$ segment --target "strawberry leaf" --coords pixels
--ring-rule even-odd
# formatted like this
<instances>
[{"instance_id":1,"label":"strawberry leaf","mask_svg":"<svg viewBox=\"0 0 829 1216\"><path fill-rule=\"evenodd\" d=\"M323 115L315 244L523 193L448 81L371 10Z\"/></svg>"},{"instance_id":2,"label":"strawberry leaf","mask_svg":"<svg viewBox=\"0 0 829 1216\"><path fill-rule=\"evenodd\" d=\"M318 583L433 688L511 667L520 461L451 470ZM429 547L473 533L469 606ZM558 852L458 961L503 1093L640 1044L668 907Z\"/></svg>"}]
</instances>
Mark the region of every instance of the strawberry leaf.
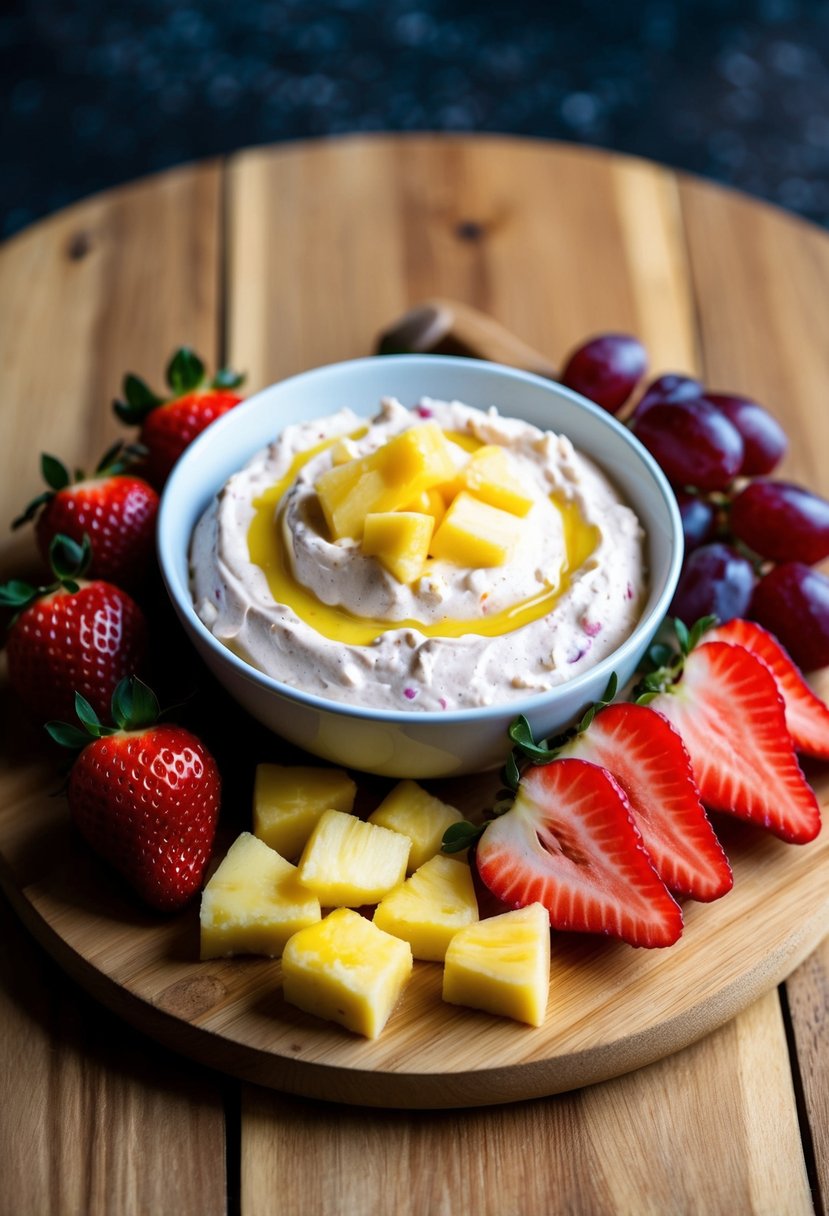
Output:
<instances>
[{"instance_id":1,"label":"strawberry leaf","mask_svg":"<svg viewBox=\"0 0 829 1216\"><path fill-rule=\"evenodd\" d=\"M76 691L74 701L76 714L89 735L96 737L100 737L101 731L101 722L96 712L87 699L80 693Z\"/></svg>"},{"instance_id":2,"label":"strawberry leaf","mask_svg":"<svg viewBox=\"0 0 829 1216\"><path fill-rule=\"evenodd\" d=\"M61 746L74 750L83 749L90 741L90 736L78 727L71 724L55 721L45 723L45 729L52 739Z\"/></svg>"},{"instance_id":3,"label":"strawberry leaf","mask_svg":"<svg viewBox=\"0 0 829 1216\"><path fill-rule=\"evenodd\" d=\"M127 405L146 413L156 406L162 403L163 398L154 393L142 379L129 372L124 378L123 385L123 391Z\"/></svg>"},{"instance_id":4,"label":"strawberry leaf","mask_svg":"<svg viewBox=\"0 0 829 1216\"><path fill-rule=\"evenodd\" d=\"M44 452L41 456L41 473L47 484L54 491L58 491L67 487L71 481L70 475L65 465L57 458Z\"/></svg>"},{"instance_id":5,"label":"strawberry leaf","mask_svg":"<svg viewBox=\"0 0 829 1216\"><path fill-rule=\"evenodd\" d=\"M517 789L520 779L520 773L514 752L510 752L505 764L504 775L505 784L513 791Z\"/></svg>"},{"instance_id":6,"label":"strawberry leaf","mask_svg":"<svg viewBox=\"0 0 829 1216\"><path fill-rule=\"evenodd\" d=\"M676 618L673 623L681 653L687 656L690 650L690 636L688 628L681 619Z\"/></svg>"},{"instance_id":7,"label":"strawberry leaf","mask_svg":"<svg viewBox=\"0 0 829 1216\"><path fill-rule=\"evenodd\" d=\"M66 589L72 591L78 591L76 579L82 577L90 565L92 558L92 547L89 535L85 532L81 545L66 535L58 533L52 539L49 549L49 559L55 576Z\"/></svg>"},{"instance_id":8,"label":"strawberry leaf","mask_svg":"<svg viewBox=\"0 0 829 1216\"><path fill-rule=\"evenodd\" d=\"M25 606L37 596L38 592L37 588L21 580L12 580L0 585L0 605L20 609Z\"/></svg>"},{"instance_id":9,"label":"strawberry leaf","mask_svg":"<svg viewBox=\"0 0 829 1216\"><path fill-rule=\"evenodd\" d=\"M153 691L137 677L133 676L121 680L112 694L111 709L113 721L123 730L134 730L154 724L159 717L160 709L158 701Z\"/></svg>"},{"instance_id":10,"label":"strawberry leaf","mask_svg":"<svg viewBox=\"0 0 829 1216\"><path fill-rule=\"evenodd\" d=\"M55 492L52 490L47 490L40 494L28 504L23 513L14 519L11 525L12 529L16 529L26 523L30 522L37 514L41 507L50 501L54 496Z\"/></svg>"},{"instance_id":11,"label":"strawberry leaf","mask_svg":"<svg viewBox=\"0 0 829 1216\"><path fill-rule=\"evenodd\" d=\"M193 350L188 347L181 347L174 354L168 365L166 376L168 383L175 394L179 396L194 390L202 384L205 376L205 368L203 363Z\"/></svg>"},{"instance_id":12,"label":"strawberry leaf","mask_svg":"<svg viewBox=\"0 0 829 1216\"><path fill-rule=\"evenodd\" d=\"M709 615L701 617L695 622L690 631L688 642L689 642L689 652L697 646L706 631L707 631L718 623L718 618L714 615Z\"/></svg>"},{"instance_id":13,"label":"strawberry leaf","mask_svg":"<svg viewBox=\"0 0 829 1216\"><path fill-rule=\"evenodd\" d=\"M246 377L244 373L240 373L228 367L218 370L211 383L211 387L222 389L232 389L240 387L244 382Z\"/></svg>"},{"instance_id":14,"label":"strawberry leaf","mask_svg":"<svg viewBox=\"0 0 829 1216\"><path fill-rule=\"evenodd\" d=\"M542 762L550 758L550 749L543 745L538 744L534 739L530 725L525 715L520 715L510 726L508 732L510 739L522 753L530 759Z\"/></svg>"},{"instance_id":15,"label":"strawberry leaf","mask_svg":"<svg viewBox=\"0 0 829 1216\"><path fill-rule=\"evenodd\" d=\"M107 450L98 462L95 471L98 475L110 474L114 472L116 468L120 463L119 458L124 450L124 444L122 440L117 440Z\"/></svg>"},{"instance_id":16,"label":"strawberry leaf","mask_svg":"<svg viewBox=\"0 0 829 1216\"><path fill-rule=\"evenodd\" d=\"M138 377L130 373L125 376L123 383L123 390L125 401L116 399L113 403L113 409L119 420L128 425L141 425L152 410L163 404L164 399L156 394Z\"/></svg>"},{"instance_id":17,"label":"strawberry leaf","mask_svg":"<svg viewBox=\"0 0 829 1216\"><path fill-rule=\"evenodd\" d=\"M465 820L451 824L446 830L442 839L442 853L454 853L462 851L479 839L485 828L481 825L475 825Z\"/></svg>"},{"instance_id":18,"label":"strawberry leaf","mask_svg":"<svg viewBox=\"0 0 829 1216\"><path fill-rule=\"evenodd\" d=\"M671 663L675 656L675 652L672 647L664 643L654 643L649 649L646 657L648 662L654 670L664 667Z\"/></svg>"}]
</instances>

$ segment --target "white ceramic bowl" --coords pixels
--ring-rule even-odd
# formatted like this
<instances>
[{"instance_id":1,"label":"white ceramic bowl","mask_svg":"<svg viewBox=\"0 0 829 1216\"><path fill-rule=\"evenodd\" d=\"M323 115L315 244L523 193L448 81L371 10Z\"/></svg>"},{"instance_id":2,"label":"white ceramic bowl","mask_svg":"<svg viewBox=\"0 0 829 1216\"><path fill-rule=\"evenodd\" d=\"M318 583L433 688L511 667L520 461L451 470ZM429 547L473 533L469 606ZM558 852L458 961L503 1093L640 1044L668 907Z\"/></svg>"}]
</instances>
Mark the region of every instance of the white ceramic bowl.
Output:
<instances>
[{"instance_id":1,"label":"white ceramic bowl","mask_svg":"<svg viewBox=\"0 0 829 1216\"><path fill-rule=\"evenodd\" d=\"M677 582L682 556L682 528L674 495L656 463L629 431L601 409L556 383L495 364L450 357L413 355L361 359L312 370L267 388L218 420L188 448L174 469L162 496L158 536L159 558L167 589L186 631L207 666L243 708L275 732L304 749L339 765L393 777L428 778L482 770L502 764L509 750L507 729L518 713L526 714L538 739L561 731L601 695L613 670L622 684L630 678L664 617ZM196 615L188 587L188 549L194 525L225 480L290 423L322 417L344 406L371 417L384 395L393 395L411 407L423 396L463 402L484 409L494 405L503 413L568 435L574 445L602 466L640 517L647 535L650 591L642 617L633 633L614 653L570 682L504 705L447 712L390 711L348 706L297 690L256 670L219 643Z\"/></svg>"}]
</instances>

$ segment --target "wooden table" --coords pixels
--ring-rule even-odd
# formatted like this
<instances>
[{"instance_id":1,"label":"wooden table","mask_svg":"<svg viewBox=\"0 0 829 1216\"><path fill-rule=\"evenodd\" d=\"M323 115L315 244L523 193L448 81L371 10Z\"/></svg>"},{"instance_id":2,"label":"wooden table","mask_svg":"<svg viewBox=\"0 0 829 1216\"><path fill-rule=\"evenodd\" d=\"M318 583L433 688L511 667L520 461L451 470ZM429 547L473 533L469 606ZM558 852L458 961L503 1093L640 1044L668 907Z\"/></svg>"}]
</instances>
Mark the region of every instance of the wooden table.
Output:
<instances>
[{"instance_id":1,"label":"wooden table","mask_svg":"<svg viewBox=\"0 0 829 1216\"><path fill-rule=\"evenodd\" d=\"M37 225L0 249L0 357L6 462L0 517L9 519L37 487L36 453L44 448L83 465L117 433L108 405L128 367L160 382L165 357L179 341L248 370L252 389L310 366L367 353L383 326L422 298L442 294L482 307L556 361L586 335L607 329L635 332L647 343L655 370L698 371L712 386L756 395L784 419L793 441L783 473L829 494L826 311L829 241L824 234L768 207L634 159L504 138L380 138L270 148L179 170L91 199ZM359 1110L282 1096L190 1064L121 1024L66 979L7 911L0 957L0 1212L5 1213L212 1213L356 1214L747 1213L823 1213L829 1203L829 939L777 989L707 1038L648 1068L578 1092L499 1108L430 1113ZM3 578L30 565L31 537L15 535L2 550ZM12 785L22 757L5 732L0 777ZM14 704L2 689L4 722L14 718Z\"/></svg>"}]
</instances>

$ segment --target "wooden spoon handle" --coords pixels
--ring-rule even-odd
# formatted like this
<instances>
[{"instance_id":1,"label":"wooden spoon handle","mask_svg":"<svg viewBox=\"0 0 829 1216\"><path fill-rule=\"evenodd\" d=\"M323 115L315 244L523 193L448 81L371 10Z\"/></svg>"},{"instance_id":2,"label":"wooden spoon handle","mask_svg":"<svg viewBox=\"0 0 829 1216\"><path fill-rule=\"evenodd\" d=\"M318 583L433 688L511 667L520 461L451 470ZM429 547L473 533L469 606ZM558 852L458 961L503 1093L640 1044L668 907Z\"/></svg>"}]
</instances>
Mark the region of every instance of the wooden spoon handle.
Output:
<instances>
[{"instance_id":1,"label":"wooden spoon handle","mask_svg":"<svg viewBox=\"0 0 829 1216\"><path fill-rule=\"evenodd\" d=\"M491 317L469 305L448 299L435 298L424 302L408 311L380 334L377 346L378 353L387 354L408 352L453 354L493 361L522 369L550 378L556 378L556 370L549 360Z\"/></svg>"}]
</instances>

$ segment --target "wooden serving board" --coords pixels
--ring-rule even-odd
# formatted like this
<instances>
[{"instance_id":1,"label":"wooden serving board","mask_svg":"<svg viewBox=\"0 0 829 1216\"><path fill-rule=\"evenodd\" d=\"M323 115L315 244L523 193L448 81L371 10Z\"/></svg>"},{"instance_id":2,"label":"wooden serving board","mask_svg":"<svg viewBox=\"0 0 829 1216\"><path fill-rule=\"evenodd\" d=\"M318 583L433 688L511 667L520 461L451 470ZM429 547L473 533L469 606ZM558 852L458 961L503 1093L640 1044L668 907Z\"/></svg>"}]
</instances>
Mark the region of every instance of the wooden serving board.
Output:
<instances>
[{"instance_id":1,"label":"wooden serving board","mask_svg":"<svg viewBox=\"0 0 829 1216\"><path fill-rule=\"evenodd\" d=\"M794 441L785 474L827 492L818 454L827 420L813 411L826 379L824 342L808 329L808 305L829 265L826 238L765 210L634 162L559 151L554 162L541 146L491 140L461 146L416 140L339 144L246 155L230 168L223 205L212 165L93 201L14 241L0 262L9 449L31 453L2 487L2 517L9 518L36 489L36 452L43 448L87 464L114 434L107 405L126 367L155 376L173 344L188 338L214 361L226 357L251 370L252 388L315 363L366 353L378 331L418 298L455 295L490 311L554 359L590 331L627 328L644 337L657 370L701 370L718 387L769 396ZM502 1103L601 1081L669 1054L724 1022L787 976L829 928L828 834L800 849L734 822L716 821L735 870L735 889L716 905L688 905L684 938L670 950L646 952L603 940L555 935L548 1019L535 1030L440 1003L440 968L422 963L381 1039L370 1044L292 1010L280 997L279 963L257 960L199 963L196 908L166 922L143 913L70 830L56 761L0 682L3 737L0 758L0 881L25 923L68 972L124 1017L175 1049L230 1073L291 1092L365 1105L439 1107ZM203 684L196 714L227 769L223 843L247 825L253 763L291 755L240 716L211 684ZM436 790L468 811L480 810L491 794L491 778L442 783ZM179 269L161 294L145 268L148 249L166 251ZM30 539L18 536L3 552L3 575L19 574L30 557ZM809 772L823 804L829 800L829 774ZM377 781L364 781L365 809L383 794ZM164 646L177 665L185 660L172 631ZM331 180L337 180L337 211L324 206ZM43 359L38 334L48 334L50 358Z\"/></svg>"},{"instance_id":2,"label":"wooden serving board","mask_svg":"<svg viewBox=\"0 0 829 1216\"><path fill-rule=\"evenodd\" d=\"M198 961L198 906L170 920L143 913L122 883L102 866L71 829L63 798L51 796L60 784L59 771L39 757L26 766L18 762L16 781L6 780L7 799L0 813L1 881L28 927L65 969L107 1005L152 1036L210 1066L285 1091L359 1105L395 1107L447 1107L488 1105L565 1091L630 1071L683 1047L717 1027L786 977L822 939L829 919L829 832L808 846L789 846L760 830L718 816L716 826L735 871L734 890L713 905L686 904L684 937L669 950L638 950L618 942L574 934L554 934L548 1020L537 1030L441 1002L441 966L420 961L402 1000L379 1039L370 1043L290 1007L281 996L280 962L260 959ZM258 759L307 759L264 740L214 685L205 696L224 723L239 769L251 775ZM434 783L435 792L473 816L492 802L498 779L488 775ZM243 780L228 791L217 857L249 822L250 792ZM370 810L390 784L355 774L361 788L358 809ZM829 774L811 774L825 801ZM24 725L17 755L35 743ZM216 749L222 769L231 761L221 745ZM7 738L16 732L9 720Z\"/></svg>"}]
</instances>

